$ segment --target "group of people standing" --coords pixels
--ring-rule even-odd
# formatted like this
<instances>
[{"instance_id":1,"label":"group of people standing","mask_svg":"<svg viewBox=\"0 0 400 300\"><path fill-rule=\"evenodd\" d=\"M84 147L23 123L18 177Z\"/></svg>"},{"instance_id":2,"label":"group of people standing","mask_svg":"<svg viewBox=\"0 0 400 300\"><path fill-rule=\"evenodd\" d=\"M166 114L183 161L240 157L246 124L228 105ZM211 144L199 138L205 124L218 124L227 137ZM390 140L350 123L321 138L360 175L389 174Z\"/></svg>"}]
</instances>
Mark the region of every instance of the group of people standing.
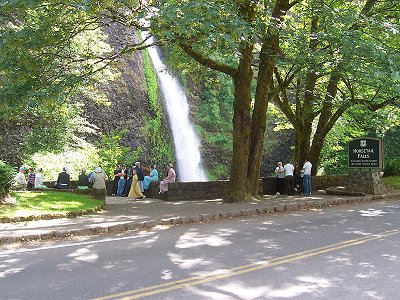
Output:
<instances>
[{"instance_id":1,"label":"group of people standing","mask_svg":"<svg viewBox=\"0 0 400 300\"><path fill-rule=\"evenodd\" d=\"M303 186L303 195L311 195L311 175L312 165L310 161L306 158L302 169L297 168L297 171L294 165L289 162L287 162L283 167L282 162L278 162L276 169L275 167L276 183L276 195L283 194L284 186L286 185L288 195L292 196L296 193L294 192L300 190Z\"/></svg>"},{"instance_id":2,"label":"group of people standing","mask_svg":"<svg viewBox=\"0 0 400 300\"><path fill-rule=\"evenodd\" d=\"M143 195L144 189L144 176L150 176L150 172L148 167L144 165L143 167L140 166L140 162L136 162L128 168L125 164L121 165L117 165L114 171L114 180L113 191L112 195L137 198L142 199L146 197ZM156 166L152 166L152 172L158 181L158 173L155 167Z\"/></svg>"}]
</instances>

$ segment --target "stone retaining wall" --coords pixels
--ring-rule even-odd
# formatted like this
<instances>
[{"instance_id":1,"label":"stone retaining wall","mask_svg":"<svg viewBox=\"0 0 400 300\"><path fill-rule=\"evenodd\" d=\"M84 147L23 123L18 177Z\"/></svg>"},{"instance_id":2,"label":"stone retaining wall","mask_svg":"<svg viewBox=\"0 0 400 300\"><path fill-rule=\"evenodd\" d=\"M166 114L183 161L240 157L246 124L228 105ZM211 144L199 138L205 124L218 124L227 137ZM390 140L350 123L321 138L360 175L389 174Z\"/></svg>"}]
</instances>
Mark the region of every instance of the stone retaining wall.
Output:
<instances>
[{"instance_id":1,"label":"stone retaining wall","mask_svg":"<svg viewBox=\"0 0 400 300\"><path fill-rule=\"evenodd\" d=\"M144 194L148 197L153 198L159 198L168 201L202 200L207 199L215 199L222 198L227 190L229 182L227 181L209 181L207 182L176 182L169 185L169 192L165 195L158 195L158 190L159 182L153 182L148 190L146 190ZM311 182L312 190L323 190L330 187L346 185L347 175L342 175L338 176L313 176ZM276 185L274 177L265 177L260 179L259 195L268 194L276 194ZM107 185L107 194L112 195L113 182L108 180ZM71 189L77 189L77 181L71 181L70 185ZM54 182L46 182L45 184L50 187L54 186Z\"/></svg>"},{"instance_id":2,"label":"stone retaining wall","mask_svg":"<svg viewBox=\"0 0 400 300\"><path fill-rule=\"evenodd\" d=\"M312 176L311 181L311 187L312 191L320 190L324 190L330 187L345 186L347 181L347 175L334 175L332 176ZM276 187L276 181L275 177L263 177L262 180L263 186L263 190L264 194L274 194L277 192ZM286 192L286 187L284 187L284 191ZM297 191L300 193L302 191Z\"/></svg>"},{"instance_id":3,"label":"stone retaining wall","mask_svg":"<svg viewBox=\"0 0 400 300\"><path fill-rule=\"evenodd\" d=\"M54 189L55 183L56 182L50 181L46 182L42 183L49 189L34 189L34 191L38 191L42 190L45 191L47 190L59 192L67 192L79 194L83 194L88 195L96 199L97 199L101 200L105 202L105 197L108 195L102 190L87 189L81 190L77 189L77 181L71 181L70 188L70 189Z\"/></svg>"}]
</instances>

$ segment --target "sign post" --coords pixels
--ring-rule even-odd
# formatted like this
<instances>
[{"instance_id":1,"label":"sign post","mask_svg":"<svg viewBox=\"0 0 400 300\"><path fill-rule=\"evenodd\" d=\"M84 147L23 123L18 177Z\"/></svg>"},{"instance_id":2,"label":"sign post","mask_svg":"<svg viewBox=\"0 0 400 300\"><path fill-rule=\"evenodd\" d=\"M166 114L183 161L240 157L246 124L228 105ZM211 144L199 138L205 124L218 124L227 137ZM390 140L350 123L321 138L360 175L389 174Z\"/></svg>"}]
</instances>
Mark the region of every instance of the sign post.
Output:
<instances>
[{"instance_id":1,"label":"sign post","mask_svg":"<svg viewBox=\"0 0 400 300\"><path fill-rule=\"evenodd\" d=\"M359 192L371 194L384 194L386 191L379 171L383 169L383 145L382 140L374 138L364 137L366 138L359 138L352 140L348 143L348 166L350 170L349 172L346 190L353 192Z\"/></svg>"}]
</instances>

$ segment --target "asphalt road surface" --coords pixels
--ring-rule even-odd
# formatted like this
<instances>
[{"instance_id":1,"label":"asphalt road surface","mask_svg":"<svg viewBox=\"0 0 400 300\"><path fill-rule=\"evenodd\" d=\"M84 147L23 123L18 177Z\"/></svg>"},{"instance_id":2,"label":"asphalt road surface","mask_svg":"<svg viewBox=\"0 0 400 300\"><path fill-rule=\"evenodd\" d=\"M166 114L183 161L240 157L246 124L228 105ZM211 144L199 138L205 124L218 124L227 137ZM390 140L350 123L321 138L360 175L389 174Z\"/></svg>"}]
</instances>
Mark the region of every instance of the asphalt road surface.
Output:
<instances>
[{"instance_id":1,"label":"asphalt road surface","mask_svg":"<svg viewBox=\"0 0 400 300\"><path fill-rule=\"evenodd\" d=\"M48 243L39 243L0 250L0 299L219 299L364 299L400 299L400 200L393 200L354 205L344 205L331 208L287 214L240 218L214 223L161 227L148 231Z\"/></svg>"}]
</instances>

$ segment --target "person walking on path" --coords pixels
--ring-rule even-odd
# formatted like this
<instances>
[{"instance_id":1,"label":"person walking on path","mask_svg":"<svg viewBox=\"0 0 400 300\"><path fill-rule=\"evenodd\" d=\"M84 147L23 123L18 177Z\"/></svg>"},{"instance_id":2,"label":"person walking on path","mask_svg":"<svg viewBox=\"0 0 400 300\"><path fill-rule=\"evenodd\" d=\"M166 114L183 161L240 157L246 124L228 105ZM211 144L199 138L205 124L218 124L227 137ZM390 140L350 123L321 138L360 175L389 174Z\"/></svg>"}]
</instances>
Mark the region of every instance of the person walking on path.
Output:
<instances>
[{"instance_id":1,"label":"person walking on path","mask_svg":"<svg viewBox=\"0 0 400 300\"><path fill-rule=\"evenodd\" d=\"M307 157L303 166L302 172L303 170L303 186L304 192L303 190L303 195L311 195L311 176L312 166L311 161L310 163Z\"/></svg>"},{"instance_id":2,"label":"person walking on path","mask_svg":"<svg viewBox=\"0 0 400 300\"><path fill-rule=\"evenodd\" d=\"M287 162L284 166L285 180L288 196L293 196L295 191L294 188L294 165L289 162Z\"/></svg>"},{"instance_id":3,"label":"person walking on path","mask_svg":"<svg viewBox=\"0 0 400 300\"><path fill-rule=\"evenodd\" d=\"M136 200L137 198L142 199L146 197L142 194L138 181L137 169L133 169L132 172L132 182L131 187L129 192L128 197L134 198Z\"/></svg>"},{"instance_id":4,"label":"person walking on path","mask_svg":"<svg viewBox=\"0 0 400 300\"><path fill-rule=\"evenodd\" d=\"M167 177L162 180L159 185L159 193L157 194L163 194L166 192L168 192L168 184L176 181L176 173L174 169L172 164L168 164L167 167L168 174Z\"/></svg>"},{"instance_id":5,"label":"person walking on path","mask_svg":"<svg viewBox=\"0 0 400 300\"><path fill-rule=\"evenodd\" d=\"M278 162L276 169L275 167L276 181L276 191L277 189L276 195L278 195L283 194L284 176L285 178L284 171L284 170L282 166L282 162Z\"/></svg>"}]
</instances>

